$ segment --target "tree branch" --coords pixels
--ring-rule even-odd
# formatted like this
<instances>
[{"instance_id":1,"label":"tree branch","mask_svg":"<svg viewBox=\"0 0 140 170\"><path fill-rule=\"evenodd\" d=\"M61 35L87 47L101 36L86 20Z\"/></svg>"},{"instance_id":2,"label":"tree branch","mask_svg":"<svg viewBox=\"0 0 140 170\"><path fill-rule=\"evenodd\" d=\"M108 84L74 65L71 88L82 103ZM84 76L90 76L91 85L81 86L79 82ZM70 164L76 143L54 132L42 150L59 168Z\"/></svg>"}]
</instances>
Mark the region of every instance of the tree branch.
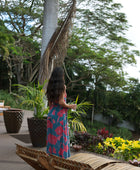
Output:
<instances>
[{"instance_id":1,"label":"tree branch","mask_svg":"<svg viewBox=\"0 0 140 170\"><path fill-rule=\"evenodd\" d=\"M63 64L64 70L67 77L70 81L71 82L72 81L70 77L71 76L69 76L64 63Z\"/></svg>"},{"instance_id":2,"label":"tree branch","mask_svg":"<svg viewBox=\"0 0 140 170\"><path fill-rule=\"evenodd\" d=\"M29 11L31 12L32 7L34 3L34 0L32 0L31 7L30 5Z\"/></svg>"},{"instance_id":3,"label":"tree branch","mask_svg":"<svg viewBox=\"0 0 140 170\"><path fill-rule=\"evenodd\" d=\"M20 33L15 24L14 23L13 19L8 11L7 13L9 16L11 20L11 23L18 33Z\"/></svg>"}]
</instances>

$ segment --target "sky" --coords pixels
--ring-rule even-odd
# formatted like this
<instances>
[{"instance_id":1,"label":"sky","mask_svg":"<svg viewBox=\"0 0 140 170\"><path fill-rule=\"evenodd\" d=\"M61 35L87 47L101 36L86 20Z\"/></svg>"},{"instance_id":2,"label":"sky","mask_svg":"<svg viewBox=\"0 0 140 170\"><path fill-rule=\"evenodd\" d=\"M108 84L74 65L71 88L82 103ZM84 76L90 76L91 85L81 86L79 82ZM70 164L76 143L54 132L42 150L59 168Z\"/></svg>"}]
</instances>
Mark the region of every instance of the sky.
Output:
<instances>
[{"instance_id":1,"label":"sky","mask_svg":"<svg viewBox=\"0 0 140 170\"><path fill-rule=\"evenodd\" d=\"M123 8L122 7L121 11L126 14L129 26L130 24L131 26L126 34L127 37L134 45L135 43L136 49L140 51L140 24L139 20L140 12L139 7L140 9L140 0L115 0L113 1L118 2L122 4ZM140 81L140 56L136 56L137 65L135 66L127 66L123 69L129 74L130 77L134 77L139 79Z\"/></svg>"}]
</instances>

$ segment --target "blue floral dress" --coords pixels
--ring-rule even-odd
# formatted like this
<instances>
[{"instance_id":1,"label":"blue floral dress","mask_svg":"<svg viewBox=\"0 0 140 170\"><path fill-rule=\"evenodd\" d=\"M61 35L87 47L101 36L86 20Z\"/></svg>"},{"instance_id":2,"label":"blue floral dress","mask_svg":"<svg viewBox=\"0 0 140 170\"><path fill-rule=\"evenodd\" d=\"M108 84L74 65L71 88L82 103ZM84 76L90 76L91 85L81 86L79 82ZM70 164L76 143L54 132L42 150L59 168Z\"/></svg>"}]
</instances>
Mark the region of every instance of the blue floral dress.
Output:
<instances>
[{"instance_id":1,"label":"blue floral dress","mask_svg":"<svg viewBox=\"0 0 140 170\"><path fill-rule=\"evenodd\" d=\"M48 114L47 123L47 151L48 155L50 153L55 155L64 158L70 157L70 150L69 133L67 117L67 110L69 109L60 106L58 103L54 103L53 105L52 103L50 110ZM66 95L65 97L65 102L66 100Z\"/></svg>"}]
</instances>

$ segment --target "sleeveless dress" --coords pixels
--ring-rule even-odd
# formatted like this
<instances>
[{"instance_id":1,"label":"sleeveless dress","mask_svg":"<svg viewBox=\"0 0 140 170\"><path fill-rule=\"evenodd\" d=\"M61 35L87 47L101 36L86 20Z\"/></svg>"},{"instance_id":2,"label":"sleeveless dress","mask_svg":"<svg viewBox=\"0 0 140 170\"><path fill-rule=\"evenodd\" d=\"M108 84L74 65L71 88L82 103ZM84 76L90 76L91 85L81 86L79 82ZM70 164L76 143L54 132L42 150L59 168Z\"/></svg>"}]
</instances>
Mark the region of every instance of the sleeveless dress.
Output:
<instances>
[{"instance_id":1,"label":"sleeveless dress","mask_svg":"<svg viewBox=\"0 0 140 170\"><path fill-rule=\"evenodd\" d=\"M57 103L53 103L55 104L52 104L50 110L48 114L47 121L47 153L49 154L53 154L60 157L65 158L71 157L70 156L70 150L69 133L67 117L67 111L68 109L61 106ZM66 94L64 100L66 101Z\"/></svg>"}]
</instances>

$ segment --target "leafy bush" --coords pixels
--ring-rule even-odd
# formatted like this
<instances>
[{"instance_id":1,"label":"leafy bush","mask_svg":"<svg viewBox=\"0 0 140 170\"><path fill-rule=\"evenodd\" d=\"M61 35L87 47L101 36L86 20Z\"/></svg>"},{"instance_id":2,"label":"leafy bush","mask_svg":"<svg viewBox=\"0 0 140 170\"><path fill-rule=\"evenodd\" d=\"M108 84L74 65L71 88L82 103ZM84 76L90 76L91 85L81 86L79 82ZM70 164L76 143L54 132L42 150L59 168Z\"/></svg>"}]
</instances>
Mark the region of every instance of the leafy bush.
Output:
<instances>
[{"instance_id":1,"label":"leafy bush","mask_svg":"<svg viewBox=\"0 0 140 170\"><path fill-rule=\"evenodd\" d=\"M104 144L104 140L109 136L113 136L113 134L111 135L109 135L109 132L104 128L99 130L98 131L96 135L96 136L90 134L86 132L79 132L75 131L74 134L75 139L74 144L77 144L82 146L82 148L83 148L90 151L103 154L106 155L112 155L110 154L114 153L114 148L110 147L108 147L106 148Z\"/></svg>"},{"instance_id":2,"label":"leafy bush","mask_svg":"<svg viewBox=\"0 0 140 170\"><path fill-rule=\"evenodd\" d=\"M92 139L90 145L89 150L94 152L106 155L111 155L114 151L114 149L110 147L108 147L107 150L104 146L104 141L106 138L110 138L114 135L113 134L109 134L109 133L106 129L105 131L105 127L103 128L98 130L97 132L97 136L92 136Z\"/></svg>"},{"instance_id":3,"label":"leafy bush","mask_svg":"<svg viewBox=\"0 0 140 170\"><path fill-rule=\"evenodd\" d=\"M18 101L15 96L12 95L6 91L2 90L0 90L0 100L4 100L5 101L4 105L6 106L10 106L12 108L18 108L23 109L27 109L27 107L19 107L20 103Z\"/></svg>"},{"instance_id":4,"label":"leafy bush","mask_svg":"<svg viewBox=\"0 0 140 170\"><path fill-rule=\"evenodd\" d=\"M97 133L98 129L104 128L104 126L107 130L108 128L109 127L105 124L101 122L94 120L92 124L90 120L83 120L83 122L88 132L91 131L92 131L91 129L93 129L93 132L94 134L95 129L96 131L95 135ZM92 134L91 132L90 133Z\"/></svg>"},{"instance_id":5,"label":"leafy bush","mask_svg":"<svg viewBox=\"0 0 140 170\"><path fill-rule=\"evenodd\" d=\"M75 140L75 144L81 145L83 149L84 148L87 149L89 147L90 143L90 141L92 137L89 133L85 132L81 132L75 131L74 134Z\"/></svg>"},{"instance_id":6,"label":"leafy bush","mask_svg":"<svg viewBox=\"0 0 140 170\"><path fill-rule=\"evenodd\" d=\"M106 109L105 114L104 112L104 116L108 118L109 116L111 120L111 125L117 125L117 124L122 122L123 118L119 111L112 109L108 109L110 108Z\"/></svg>"},{"instance_id":7,"label":"leafy bush","mask_svg":"<svg viewBox=\"0 0 140 170\"><path fill-rule=\"evenodd\" d=\"M81 145L84 149L94 152L109 156L111 156L118 159L124 160L126 161L135 159L140 160L140 141L130 140L126 140L120 137L116 137L112 138L113 134L109 134L109 132L104 128L97 130L97 135L92 135L86 132L79 132L75 131L74 134L74 140L75 144ZM127 132L125 128L121 128L123 132Z\"/></svg>"},{"instance_id":8,"label":"leafy bush","mask_svg":"<svg viewBox=\"0 0 140 170\"><path fill-rule=\"evenodd\" d=\"M108 130L105 130L105 126L103 129L99 129L97 132L98 137L99 136L102 136L104 140L105 139L108 137L113 137L113 134L111 132L110 135Z\"/></svg>"},{"instance_id":9,"label":"leafy bush","mask_svg":"<svg viewBox=\"0 0 140 170\"><path fill-rule=\"evenodd\" d=\"M96 151L96 147L99 143L103 144L103 141L108 137L112 137L113 135L114 134L109 134L109 132L104 128L99 130L98 131L96 135L96 136L90 134L86 132L79 132L75 131L74 134L75 139L75 143L82 146L82 147L91 151L97 152Z\"/></svg>"},{"instance_id":10,"label":"leafy bush","mask_svg":"<svg viewBox=\"0 0 140 170\"><path fill-rule=\"evenodd\" d=\"M91 122L92 121L90 121L83 119L82 121L86 128L88 133L93 134L91 135L96 135L97 134L97 130Z\"/></svg>"},{"instance_id":11,"label":"leafy bush","mask_svg":"<svg viewBox=\"0 0 140 170\"><path fill-rule=\"evenodd\" d=\"M124 139L128 139L128 140L132 139L132 132L127 129L123 127L117 128L119 127L111 127L111 131L114 135L114 137L120 137Z\"/></svg>"},{"instance_id":12,"label":"leafy bush","mask_svg":"<svg viewBox=\"0 0 140 170\"><path fill-rule=\"evenodd\" d=\"M96 134L99 128L100 129L105 128L105 129L109 129L108 125L105 124L101 122L94 120L93 125L90 121L84 120L83 122L87 130L87 132L88 132L93 135L97 135ZM110 133L113 133L114 138L115 137L119 137L119 136L125 139L129 139L128 140L132 139L132 132L129 130L123 127L119 127L111 126L110 129Z\"/></svg>"},{"instance_id":13,"label":"leafy bush","mask_svg":"<svg viewBox=\"0 0 140 170\"><path fill-rule=\"evenodd\" d=\"M102 142L104 143L97 143L99 144L95 147L94 152L100 153L102 154L111 156L118 159L124 160L126 161L135 159L140 160L140 141L130 140L123 140L125 139L118 137L114 137L116 138L105 138L107 139Z\"/></svg>"},{"instance_id":14,"label":"leafy bush","mask_svg":"<svg viewBox=\"0 0 140 170\"><path fill-rule=\"evenodd\" d=\"M113 156L114 158L121 159L126 161L134 159L140 159L140 141L130 140L123 140L125 139L118 137L114 137L116 138L107 138L105 142L104 140L104 144L106 148L109 147L110 147L114 148L114 152Z\"/></svg>"}]
</instances>

